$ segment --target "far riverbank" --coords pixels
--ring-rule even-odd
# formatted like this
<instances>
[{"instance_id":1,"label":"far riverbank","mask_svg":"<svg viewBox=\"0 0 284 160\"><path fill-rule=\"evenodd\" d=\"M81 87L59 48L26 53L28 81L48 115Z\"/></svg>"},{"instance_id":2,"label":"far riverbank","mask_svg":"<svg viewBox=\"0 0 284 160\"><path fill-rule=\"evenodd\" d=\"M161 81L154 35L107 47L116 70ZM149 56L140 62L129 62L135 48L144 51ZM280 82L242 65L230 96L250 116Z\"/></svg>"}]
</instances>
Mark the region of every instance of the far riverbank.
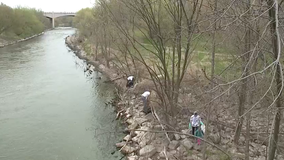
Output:
<instances>
[{"instance_id":1,"label":"far riverbank","mask_svg":"<svg viewBox=\"0 0 284 160\"><path fill-rule=\"evenodd\" d=\"M34 35L29 37L13 41L7 41L3 40L2 44L0 40L0 48L4 48L4 47L16 44L22 42L32 39L39 36L43 35L45 32L40 32L42 33L36 34Z\"/></svg>"}]
</instances>

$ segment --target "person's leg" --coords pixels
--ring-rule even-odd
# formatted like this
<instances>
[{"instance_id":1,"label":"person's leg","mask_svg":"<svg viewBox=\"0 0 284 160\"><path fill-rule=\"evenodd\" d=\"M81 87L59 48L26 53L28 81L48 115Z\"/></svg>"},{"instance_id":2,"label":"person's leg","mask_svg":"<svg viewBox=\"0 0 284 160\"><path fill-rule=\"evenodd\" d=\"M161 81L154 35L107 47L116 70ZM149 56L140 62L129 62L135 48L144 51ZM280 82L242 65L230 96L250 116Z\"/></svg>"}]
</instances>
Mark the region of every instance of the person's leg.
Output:
<instances>
[{"instance_id":1,"label":"person's leg","mask_svg":"<svg viewBox=\"0 0 284 160\"><path fill-rule=\"evenodd\" d=\"M134 85L133 81L130 81L129 83L129 87L133 87Z\"/></svg>"},{"instance_id":2,"label":"person's leg","mask_svg":"<svg viewBox=\"0 0 284 160\"><path fill-rule=\"evenodd\" d=\"M198 138L197 142L199 146L201 144L201 140Z\"/></svg>"},{"instance_id":3,"label":"person's leg","mask_svg":"<svg viewBox=\"0 0 284 160\"><path fill-rule=\"evenodd\" d=\"M192 135L196 135L195 134L196 127L192 127Z\"/></svg>"},{"instance_id":4,"label":"person's leg","mask_svg":"<svg viewBox=\"0 0 284 160\"><path fill-rule=\"evenodd\" d=\"M147 111L147 101L145 97L142 97L143 105L143 111L146 115Z\"/></svg>"}]
</instances>

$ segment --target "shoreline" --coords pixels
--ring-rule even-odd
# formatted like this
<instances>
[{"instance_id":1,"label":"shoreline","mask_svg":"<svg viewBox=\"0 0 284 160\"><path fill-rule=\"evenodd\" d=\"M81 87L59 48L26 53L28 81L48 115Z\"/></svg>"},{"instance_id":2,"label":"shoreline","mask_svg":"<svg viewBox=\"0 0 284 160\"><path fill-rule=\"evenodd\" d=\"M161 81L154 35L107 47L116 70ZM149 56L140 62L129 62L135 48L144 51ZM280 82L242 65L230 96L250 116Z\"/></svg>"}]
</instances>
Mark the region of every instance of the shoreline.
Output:
<instances>
[{"instance_id":1,"label":"shoreline","mask_svg":"<svg viewBox=\"0 0 284 160\"><path fill-rule=\"evenodd\" d=\"M127 126L123 132L127 135L119 142L115 144L119 151L129 160L165 160L169 159L190 160L203 160L202 147L196 143L192 137L188 128L188 116L186 115L177 120L178 122L179 129L168 135L166 135L157 117L158 115L155 113L145 115L143 112L143 104L141 100L141 93L135 89L141 87L143 81L135 83L134 88L126 89L126 78L123 73L120 73L118 68L112 64L111 64L109 68L104 65L104 58L95 61L94 56L85 54L86 53L75 35L70 35L65 38L65 43L73 52L78 58L85 60L87 64L94 65L95 69L105 75L111 82L115 84L119 99L114 100L114 106L117 113L116 119L120 120ZM207 145L207 152L211 154L206 154L206 160L213 160L225 158L240 159L244 159L244 154L238 151L234 146L229 144L231 135L229 134L221 140L221 137L211 131L212 134L207 135L212 142L211 145ZM255 152L257 148L263 149L263 145L250 142L257 147L252 148ZM225 148L229 148L225 150L229 154L228 157L220 152ZM251 158L263 158L262 154L257 156L251 156ZM170 134L171 138L168 137Z\"/></svg>"},{"instance_id":2,"label":"shoreline","mask_svg":"<svg viewBox=\"0 0 284 160\"><path fill-rule=\"evenodd\" d=\"M2 48L16 44L26 41L30 40L31 39L35 38L44 34L46 32L42 32L38 34L36 34L34 35L29 37L14 41L2 44L0 44L0 48Z\"/></svg>"},{"instance_id":3,"label":"shoreline","mask_svg":"<svg viewBox=\"0 0 284 160\"><path fill-rule=\"evenodd\" d=\"M114 100L114 106L117 113L116 119L122 121L127 126L122 132L127 135L119 142L114 143L120 153L122 153L127 160L163 160L170 159L189 160L193 159L195 160L202 159L201 146L196 144L190 133L189 129L185 128L179 132L173 132L170 139L168 133L164 131L163 127L157 118L156 112L145 115L143 111L143 104L141 98L141 93L136 93L136 87L140 85L144 82L137 82L133 88L126 89L126 77L120 75L118 68L111 64L109 69L104 65L103 60L99 61L95 61L94 57L86 54L86 53L80 44L75 34L65 37L65 43L73 52L78 58L85 60L87 64L92 64L95 68L93 69L102 73L113 83L114 83L119 94L118 95L119 99ZM217 158L213 156L206 159L208 160L214 160ZM183 121L177 125L182 125ZM187 126L187 122L185 122Z\"/></svg>"},{"instance_id":4,"label":"shoreline","mask_svg":"<svg viewBox=\"0 0 284 160\"><path fill-rule=\"evenodd\" d=\"M142 160L150 158L156 158L160 159L159 154L163 149L163 147L159 147L157 150L157 146L150 144L155 137L155 133L146 132L151 130L154 128L160 128L160 126L155 126L152 114L145 115L142 111L143 105L141 101L139 96L133 94L129 94L132 89L126 90L125 84L126 84L124 76L120 76L119 72L113 68L108 68L104 65L98 61L92 60L92 57L87 55L79 45L73 40L77 38L73 35L65 37L65 43L73 52L78 58L85 60L87 64L94 65L95 69L103 74L113 83L114 83L119 93L119 100L115 100L115 104L114 106L117 113L116 119L122 121L127 126L123 132L127 135L120 141L113 144L117 147L118 151L122 153L127 159L132 160ZM136 129L144 130L146 131L132 131ZM158 142L162 143L163 142L159 139L154 142ZM159 135L163 137L163 132ZM166 146L169 144L167 142Z\"/></svg>"},{"instance_id":5,"label":"shoreline","mask_svg":"<svg viewBox=\"0 0 284 160\"><path fill-rule=\"evenodd\" d=\"M1 44L0 43L0 48L2 48L16 44L27 41L40 36L42 35L47 31L49 30L47 30L38 34L36 34L32 36L18 40L14 41Z\"/></svg>"}]
</instances>

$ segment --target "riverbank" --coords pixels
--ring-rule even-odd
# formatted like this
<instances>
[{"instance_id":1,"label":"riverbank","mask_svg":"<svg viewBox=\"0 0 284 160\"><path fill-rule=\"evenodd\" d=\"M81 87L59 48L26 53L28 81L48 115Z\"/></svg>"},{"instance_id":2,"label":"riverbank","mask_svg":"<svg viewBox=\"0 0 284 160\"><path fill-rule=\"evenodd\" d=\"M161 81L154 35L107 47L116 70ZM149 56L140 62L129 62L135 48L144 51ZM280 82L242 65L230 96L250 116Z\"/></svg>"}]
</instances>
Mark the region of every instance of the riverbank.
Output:
<instances>
[{"instance_id":1,"label":"riverbank","mask_svg":"<svg viewBox=\"0 0 284 160\"><path fill-rule=\"evenodd\" d=\"M154 122L154 118L151 114L145 115L142 111L143 105L140 99L140 96L133 93L134 88L128 89L130 90L125 89L126 84L124 76L115 68L113 64L110 64L110 68L105 67L100 61L95 61L92 56L87 56L87 54L82 50L81 46L77 45L75 36L71 36L66 38L66 43L74 52L79 58L86 60L87 63L93 65L95 69L101 72L111 80L119 89L119 95L120 101L116 105L117 114L117 118L125 122L128 126L125 130L126 135L121 142L116 143L116 147L120 149L118 150L125 155L128 159L135 160L142 160L146 158L161 159L161 157L165 157L163 153L164 151L164 147L167 147L169 143L164 135L162 131L161 126ZM149 132L150 130L154 130L161 131L161 133L157 133ZM173 148L177 147L176 142L174 142L175 146Z\"/></svg>"},{"instance_id":2,"label":"riverbank","mask_svg":"<svg viewBox=\"0 0 284 160\"><path fill-rule=\"evenodd\" d=\"M159 116L155 113L145 115L142 111L143 105L140 97L141 91L145 88L143 81L135 85L135 87L127 90L125 86L126 84L125 78L121 72L116 68L114 64L110 63L110 69L103 64L103 59L100 61L95 61L93 56L87 54L82 48L77 41L77 37L75 35L66 37L66 43L69 48L73 50L76 55L80 58L86 60L87 63L93 65L95 69L101 72L111 80L119 89L119 95L120 101L116 104L117 118L121 120L129 126L123 131L127 134L121 142L116 143L116 147L130 160L159 159L173 159L177 158L181 160L184 159L195 159L193 160L201 159L202 155L200 146L196 144L189 133L191 132L186 127L188 124L188 116L186 115L179 119L178 124L181 130L176 130L175 134L171 134L169 139L169 134L164 132L163 127L159 121ZM210 160L217 159L212 152L213 156L206 158ZM217 157L223 154L218 152ZM208 150L212 150L212 148L208 146Z\"/></svg>"},{"instance_id":3,"label":"riverbank","mask_svg":"<svg viewBox=\"0 0 284 160\"><path fill-rule=\"evenodd\" d=\"M43 35L45 32L41 32L41 33L35 35L22 39L14 41L4 41L3 39L2 44L0 41L0 48L4 48L4 47L16 44L22 42L32 39L39 36Z\"/></svg>"},{"instance_id":4,"label":"riverbank","mask_svg":"<svg viewBox=\"0 0 284 160\"><path fill-rule=\"evenodd\" d=\"M111 61L109 67L104 66L105 62L103 58L95 60L94 54L87 55L77 37L73 35L66 38L66 43L74 52L79 58L86 60L87 63L93 65L95 69L101 72L105 75L116 85L119 90L120 101L116 104L117 114L117 119L120 119L125 122L128 126L125 130L126 136L122 141L116 144L120 151L130 160L159 159L168 159L193 160L204 159L201 150L201 146L197 145L192 137L188 128L188 119L191 114L186 109L180 112L179 117L175 117L177 122L176 129L172 132L164 132L164 127L159 118L157 113L154 113L146 115L142 112L143 105L140 97L145 89L151 89L150 85L143 80L137 83L134 88L127 90L125 86L126 84L124 74ZM233 143L234 125L234 121L230 114L221 116L218 116L219 121L213 121L210 125L208 138L206 142L208 144L205 154L206 160L233 159L244 159L244 148L236 148ZM265 159L265 151L266 147L257 135L255 142L251 142L250 151L251 149L251 159L257 160L260 159ZM184 98L183 99L188 101L187 105L193 105L196 100L191 94L184 93L180 96ZM189 85L191 90L197 90L195 85ZM245 139L242 135L240 143L245 144ZM225 104L222 104L219 109L224 108ZM226 124L221 122L226 122Z\"/></svg>"}]
</instances>

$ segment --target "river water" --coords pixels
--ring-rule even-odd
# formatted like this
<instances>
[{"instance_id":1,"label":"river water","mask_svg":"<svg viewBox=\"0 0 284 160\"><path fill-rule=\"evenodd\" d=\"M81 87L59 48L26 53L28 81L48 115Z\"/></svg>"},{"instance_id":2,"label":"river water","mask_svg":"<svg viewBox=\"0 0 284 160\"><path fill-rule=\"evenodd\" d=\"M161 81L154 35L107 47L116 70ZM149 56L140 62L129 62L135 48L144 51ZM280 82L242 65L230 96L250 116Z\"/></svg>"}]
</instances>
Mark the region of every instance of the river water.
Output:
<instances>
[{"instance_id":1,"label":"river water","mask_svg":"<svg viewBox=\"0 0 284 160\"><path fill-rule=\"evenodd\" d=\"M83 61L78 59L65 45L64 38L69 35L73 34L76 30L69 28L61 28L44 33L44 35L26 42L0 49L0 159L3 160L103 160L121 159L120 153L116 150L114 145L123 135L115 131L122 130L119 122L115 120L115 116L114 107L108 104L114 97L114 86L104 82L105 78L101 77L100 73L94 72L90 75L83 71L86 65Z\"/></svg>"}]
</instances>

